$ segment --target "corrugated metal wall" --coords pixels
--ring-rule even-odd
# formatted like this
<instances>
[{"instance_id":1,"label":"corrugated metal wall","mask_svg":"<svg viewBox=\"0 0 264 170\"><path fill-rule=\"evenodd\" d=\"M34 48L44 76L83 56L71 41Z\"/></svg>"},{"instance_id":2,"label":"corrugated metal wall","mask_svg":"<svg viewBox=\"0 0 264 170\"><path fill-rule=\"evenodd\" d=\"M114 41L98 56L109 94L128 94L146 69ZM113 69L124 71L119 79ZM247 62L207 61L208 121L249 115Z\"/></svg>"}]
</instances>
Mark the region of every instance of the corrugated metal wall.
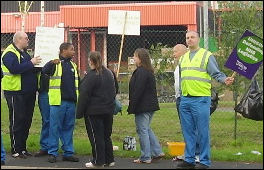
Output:
<instances>
[{"instance_id":1,"label":"corrugated metal wall","mask_svg":"<svg viewBox=\"0 0 264 170\"><path fill-rule=\"evenodd\" d=\"M60 6L61 16L61 21L64 22L65 26L78 27L108 27L107 19L108 21L108 10L122 10L141 11L141 26L160 25L196 25L196 2L186 2L182 3L172 2L169 3L162 3L140 4L131 4L107 5L85 6Z\"/></svg>"},{"instance_id":2,"label":"corrugated metal wall","mask_svg":"<svg viewBox=\"0 0 264 170\"><path fill-rule=\"evenodd\" d=\"M165 2L163 1L45 1L45 11L59 11L59 7L62 5L88 5L105 4L116 4L135 3L150 3L161 2ZM1 13L14 12L19 12L18 2L16 1L1 1ZM40 10L40 1L34 1L29 11L30 12L39 12ZM29 0L28 2L30 2Z\"/></svg>"},{"instance_id":3,"label":"corrugated metal wall","mask_svg":"<svg viewBox=\"0 0 264 170\"><path fill-rule=\"evenodd\" d=\"M10 33L18 31L22 30L21 29L21 17L19 13L1 13L1 33ZM40 26L40 13L38 12L31 12L26 18L25 28L25 32L35 32L36 27L39 26ZM45 12L45 25L43 26L52 27L53 27L60 22L60 12L58 11L54 12Z\"/></svg>"}]
</instances>

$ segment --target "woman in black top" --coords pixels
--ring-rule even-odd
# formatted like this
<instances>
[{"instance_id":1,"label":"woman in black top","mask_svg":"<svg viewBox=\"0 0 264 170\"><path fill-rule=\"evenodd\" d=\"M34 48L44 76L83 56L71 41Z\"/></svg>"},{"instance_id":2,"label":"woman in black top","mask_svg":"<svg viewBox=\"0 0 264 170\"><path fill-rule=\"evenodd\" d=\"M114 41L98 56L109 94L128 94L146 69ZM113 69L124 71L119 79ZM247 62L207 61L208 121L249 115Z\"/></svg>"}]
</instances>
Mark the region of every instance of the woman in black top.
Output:
<instances>
[{"instance_id":1,"label":"woman in black top","mask_svg":"<svg viewBox=\"0 0 264 170\"><path fill-rule=\"evenodd\" d=\"M113 149L111 137L112 132L113 118L114 108L115 106L114 101L116 96L116 92L114 76L112 72L108 69L102 65L102 59L100 53L96 51L97 52L90 52L88 58L88 62L91 69L85 76L82 81L80 85L80 93L78 101L77 110L77 118L84 117L87 131L88 135L92 148L92 153L93 157L91 161L84 165L88 168L101 167L105 165L114 166L115 162L114 163Z\"/></svg>"},{"instance_id":2,"label":"woman in black top","mask_svg":"<svg viewBox=\"0 0 264 170\"><path fill-rule=\"evenodd\" d=\"M157 97L156 86L156 82L154 74L154 70L151 64L151 62L148 51L142 48L136 50L133 57L135 61L137 68L133 73L129 85L129 105L127 110L129 114L135 114L135 118L136 130L139 137L140 144L141 150L141 154L140 158L133 161L135 163L151 163L152 159L159 158L165 156L158 141L150 126L151 121L155 111L159 110L159 106Z\"/></svg>"}]
</instances>

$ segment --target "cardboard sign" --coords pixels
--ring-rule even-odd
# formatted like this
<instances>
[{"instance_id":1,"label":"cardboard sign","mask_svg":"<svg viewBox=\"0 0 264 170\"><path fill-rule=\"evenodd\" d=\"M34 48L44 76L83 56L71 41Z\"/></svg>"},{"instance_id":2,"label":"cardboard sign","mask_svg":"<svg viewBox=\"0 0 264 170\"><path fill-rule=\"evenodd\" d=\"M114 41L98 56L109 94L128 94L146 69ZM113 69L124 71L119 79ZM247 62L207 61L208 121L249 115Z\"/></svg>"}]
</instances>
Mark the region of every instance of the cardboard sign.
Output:
<instances>
[{"instance_id":1,"label":"cardboard sign","mask_svg":"<svg viewBox=\"0 0 264 170\"><path fill-rule=\"evenodd\" d=\"M248 30L246 30L233 50L228 59L225 65L227 67L233 70L249 79L253 79L252 78L256 72L263 61L263 39L257 36L253 33Z\"/></svg>"},{"instance_id":2,"label":"cardboard sign","mask_svg":"<svg viewBox=\"0 0 264 170\"><path fill-rule=\"evenodd\" d=\"M42 62L40 64L35 66L36 67L42 67L48 62L51 60L58 58L59 58L59 49L60 45L64 42L64 28L43 27L36 27L35 49L35 53L34 56L39 56L42 58Z\"/></svg>"},{"instance_id":3,"label":"cardboard sign","mask_svg":"<svg viewBox=\"0 0 264 170\"><path fill-rule=\"evenodd\" d=\"M115 10L109 10L108 15L108 34L113 34L122 35L123 33L124 26L125 26L125 30L124 34L127 35L140 35L140 11L133 11ZM126 11L127 13L126 19L125 17ZM126 20L126 25L125 23Z\"/></svg>"}]
</instances>

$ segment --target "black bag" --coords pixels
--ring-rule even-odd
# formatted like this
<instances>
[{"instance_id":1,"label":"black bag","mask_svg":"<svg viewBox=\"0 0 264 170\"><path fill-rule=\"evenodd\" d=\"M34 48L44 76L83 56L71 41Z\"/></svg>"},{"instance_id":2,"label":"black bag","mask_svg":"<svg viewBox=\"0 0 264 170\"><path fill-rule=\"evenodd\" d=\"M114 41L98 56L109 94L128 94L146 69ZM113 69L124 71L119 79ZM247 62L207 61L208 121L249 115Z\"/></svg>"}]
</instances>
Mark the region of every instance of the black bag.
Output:
<instances>
[{"instance_id":1,"label":"black bag","mask_svg":"<svg viewBox=\"0 0 264 170\"><path fill-rule=\"evenodd\" d=\"M249 88L238 105L235 106L234 110L239 113L241 113L243 117L250 119L252 119L258 121L263 120L263 90L261 91L260 89L257 81L255 77L254 79L251 83Z\"/></svg>"},{"instance_id":2,"label":"black bag","mask_svg":"<svg viewBox=\"0 0 264 170\"><path fill-rule=\"evenodd\" d=\"M215 89L212 89L211 92L211 102L210 111L210 115L215 111L218 105L218 99L219 101L218 94Z\"/></svg>"}]
</instances>

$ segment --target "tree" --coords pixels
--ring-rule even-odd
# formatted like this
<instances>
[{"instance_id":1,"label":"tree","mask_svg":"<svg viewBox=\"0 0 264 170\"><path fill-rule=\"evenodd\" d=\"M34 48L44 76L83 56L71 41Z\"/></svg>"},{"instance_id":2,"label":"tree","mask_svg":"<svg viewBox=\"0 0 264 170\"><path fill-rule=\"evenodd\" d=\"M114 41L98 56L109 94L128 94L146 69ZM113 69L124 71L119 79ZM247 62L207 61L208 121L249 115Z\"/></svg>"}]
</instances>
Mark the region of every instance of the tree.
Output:
<instances>
[{"instance_id":1,"label":"tree","mask_svg":"<svg viewBox=\"0 0 264 170\"><path fill-rule=\"evenodd\" d=\"M261 1L219 1L219 8L222 10L217 14L222 23L221 22L219 33L219 49L220 49L216 55L219 63L220 69L224 71L227 75L231 75L233 71L224 67L226 61L233 49L236 45L239 39L245 31L247 29L251 31L263 39L263 8L262 10L263 2ZM233 92L236 90L241 93L239 95L243 94L249 85L250 81L242 76L237 76L235 82L233 86L231 86ZM263 66L259 69L259 73L258 79L263 83Z\"/></svg>"},{"instance_id":2,"label":"tree","mask_svg":"<svg viewBox=\"0 0 264 170\"><path fill-rule=\"evenodd\" d=\"M28 1L18 1L19 5L19 11L21 14L22 20L22 24L21 31L25 31L25 23L26 15L27 15L30 8L33 3L33 2L32 0L29 4Z\"/></svg>"}]
</instances>

